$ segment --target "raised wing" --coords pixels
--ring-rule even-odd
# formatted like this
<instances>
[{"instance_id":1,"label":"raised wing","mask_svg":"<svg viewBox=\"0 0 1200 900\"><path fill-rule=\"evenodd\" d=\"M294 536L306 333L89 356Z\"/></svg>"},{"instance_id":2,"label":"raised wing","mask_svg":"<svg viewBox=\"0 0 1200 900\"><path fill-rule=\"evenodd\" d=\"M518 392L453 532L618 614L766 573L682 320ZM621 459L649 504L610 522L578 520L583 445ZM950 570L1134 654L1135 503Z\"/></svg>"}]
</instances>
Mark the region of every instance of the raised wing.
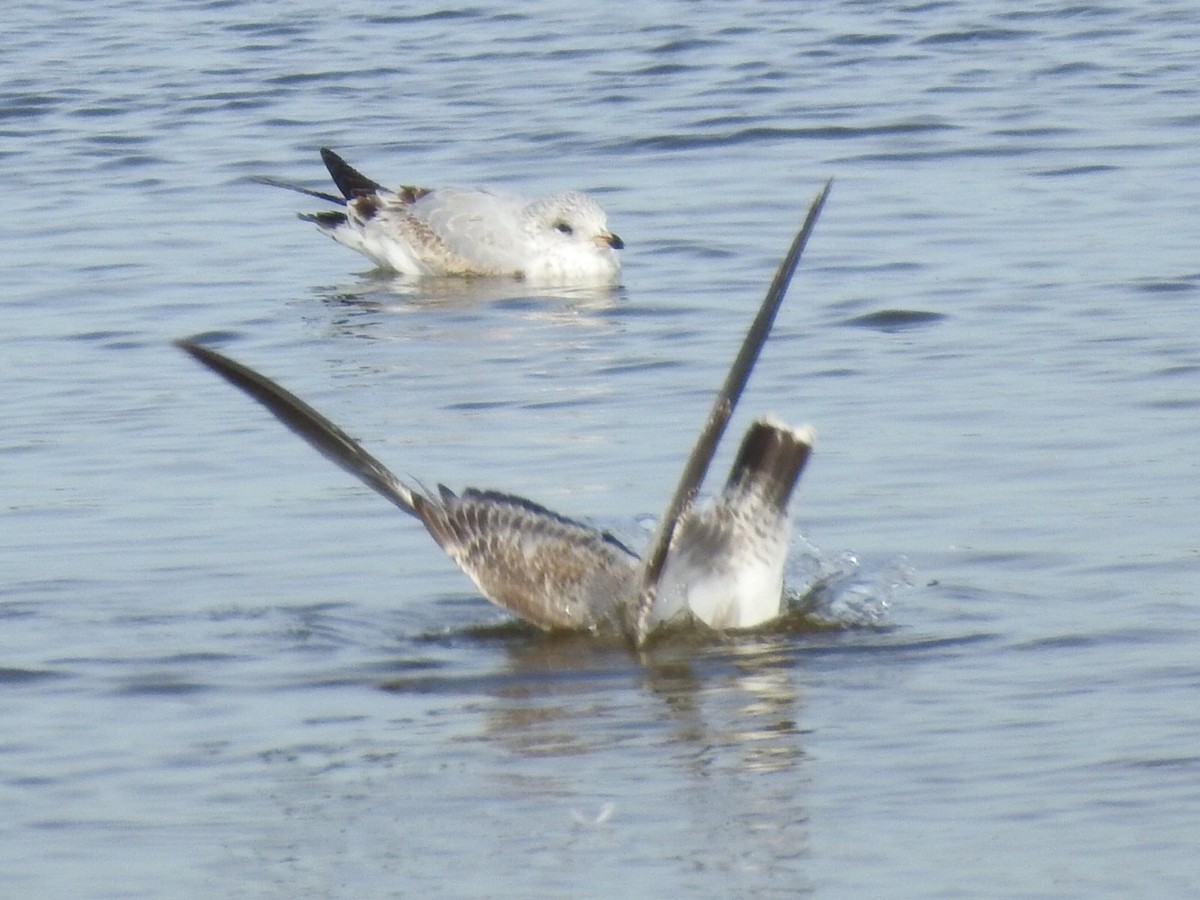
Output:
<instances>
[{"instance_id":1,"label":"raised wing","mask_svg":"<svg viewBox=\"0 0 1200 900\"><path fill-rule=\"evenodd\" d=\"M831 178L812 203L802 226L780 266L750 327L685 465L675 492L664 514L643 562L640 594L633 608L630 625L635 644L643 644L648 634L656 591L680 516L691 506L703 481L723 432L742 393L768 335L804 249L832 187Z\"/></svg>"}]
</instances>

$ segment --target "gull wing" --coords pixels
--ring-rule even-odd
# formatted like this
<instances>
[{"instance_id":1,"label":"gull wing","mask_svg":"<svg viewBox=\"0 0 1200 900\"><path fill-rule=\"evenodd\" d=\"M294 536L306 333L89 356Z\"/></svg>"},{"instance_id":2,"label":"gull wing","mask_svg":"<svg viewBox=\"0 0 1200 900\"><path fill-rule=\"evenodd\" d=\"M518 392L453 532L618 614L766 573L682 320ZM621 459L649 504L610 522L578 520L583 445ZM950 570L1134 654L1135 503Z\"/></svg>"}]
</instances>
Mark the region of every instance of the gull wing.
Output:
<instances>
[{"instance_id":1,"label":"gull wing","mask_svg":"<svg viewBox=\"0 0 1200 900\"><path fill-rule=\"evenodd\" d=\"M629 624L634 642L639 645L645 642L650 624L650 612L675 531L681 516L691 505L704 479L718 444L766 340L804 249L832 187L831 178L812 203L800 230L789 248L747 333L681 474L676 490L663 515L642 565L640 594L633 606Z\"/></svg>"},{"instance_id":2,"label":"gull wing","mask_svg":"<svg viewBox=\"0 0 1200 900\"><path fill-rule=\"evenodd\" d=\"M425 498L400 481L385 465L369 453L339 427L296 396L254 370L192 340L175 341L178 347L211 370L258 401L286 426L328 459L366 484L408 514L421 518L419 507Z\"/></svg>"},{"instance_id":3,"label":"gull wing","mask_svg":"<svg viewBox=\"0 0 1200 900\"><path fill-rule=\"evenodd\" d=\"M347 201L363 196L384 192L389 193L388 189L356 170L336 153L328 148L320 148L320 155L332 179Z\"/></svg>"},{"instance_id":4,"label":"gull wing","mask_svg":"<svg viewBox=\"0 0 1200 900\"><path fill-rule=\"evenodd\" d=\"M435 496L411 489L339 427L296 396L254 370L191 340L175 342L183 351L255 399L318 452L423 523L430 534L489 600L543 629L585 629L616 621L616 606L631 593L638 566L638 558L612 536L523 499L498 492L469 489L458 495L443 486Z\"/></svg>"},{"instance_id":5,"label":"gull wing","mask_svg":"<svg viewBox=\"0 0 1200 900\"><path fill-rule=\"evenodd\" d=\"M435 538L489 600L543 629L589 629L618 626L620 606L632 593L639 565L638 557L610 534L557 514L522 498L496 492L467 489L459 497L442 487L439 509L425 521Z\"/></svg>"},{"instance_id":6,"label":"gull wing","mask_svg":"<svg viewBox=\"0 0 1200 900\"><path fill-rule=\"evenodd\" d=\"M343 206L349 201L358 197L379 192L390 193L387 189L367 177L352 167L336 153L325 147L319 151L329 173L341 192L341 196L308 188L269 176L254 176L250 180L254 182L291 191Z\"/></svg>"},{"instance_id":7,"label":"gull wing","mask_svg":"<svg viewBox=\"0 0 1200 900\"><path fill-rule=\"evenodd\" d=\"M449 252L469 262L478 270L496 273L521 273L528 262L528 237L524 229L522 215L527 201L519 196L498 190L443 187L431 191L416 199L407 210L409 215L424 224Z\"/></svg>"}]
</instances>

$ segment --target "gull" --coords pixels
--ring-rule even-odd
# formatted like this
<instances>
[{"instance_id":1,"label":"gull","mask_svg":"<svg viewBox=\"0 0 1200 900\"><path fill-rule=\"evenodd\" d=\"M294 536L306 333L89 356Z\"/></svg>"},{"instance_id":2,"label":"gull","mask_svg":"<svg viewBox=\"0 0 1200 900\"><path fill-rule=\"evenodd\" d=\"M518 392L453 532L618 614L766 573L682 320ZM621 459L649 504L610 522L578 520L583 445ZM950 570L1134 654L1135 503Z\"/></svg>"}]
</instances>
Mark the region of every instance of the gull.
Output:
<instances>
[{"instance_id":1,"label":"gull","mask_svg":"<svg viewBox=\"0 0 1200 900\"><path fill-rule=\"evenodd\" d=\"M320 154L341 196L312 190L270 178L257 178L259 182L289 189L336 204L340 210L298 214L337 242L368 257L375 265L409 276L494 276L519 278L543 285L614 285L619 278L622 240L608 229L606 213L592 197L574 190L532 199L492 188L402 186L392 191L359 172L329 148L322 148Z\"/></svg>"},{"instance_id":2,"label":"gull","mask_svg":"<svg viewBox=\"0 0 1200 900\"><path fill-rule=\"evenodd\" d=\"M296 396L258 372L189 338L175 342L189 355L252 397L315 449L418 521L488 600L544 630L621 631L638 647L664 624L690 619L718 629L755 627L779 616L783 607L783 573L790 533L789 499L811 452L812 429L791 427L770 416L760 417L748 427L722 492L707 506L695 501L718 444L757 359L832 183L827 182L812 204L747 333L681 473L680 480L644 556L639 556L611 534L554 512L527 499L498 491L469 488L458 493L440 484L435 491L407 485L338 426Z\"/></svg>"}]
</instances>

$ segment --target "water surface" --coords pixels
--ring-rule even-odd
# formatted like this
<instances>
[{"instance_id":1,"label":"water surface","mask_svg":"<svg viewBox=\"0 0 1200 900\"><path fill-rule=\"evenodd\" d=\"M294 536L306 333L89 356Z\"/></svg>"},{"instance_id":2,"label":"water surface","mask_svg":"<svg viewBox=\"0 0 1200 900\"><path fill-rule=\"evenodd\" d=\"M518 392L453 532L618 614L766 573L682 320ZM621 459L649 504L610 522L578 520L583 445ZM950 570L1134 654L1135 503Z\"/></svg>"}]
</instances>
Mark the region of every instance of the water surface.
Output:
<instances>
[{"instance_id":1,"label":"water surface","mask_svg":"<svg viewBox=\"0 0 1200 900\"><path fill-rule=\"evenodd\" d=\"M21 897L303 896L1186 896L1200 887L1198 530L1200 411L1196 12L1190 4L857 4L646 5L633 12L552 4L415 9L255 3L14 5L1 26L0 151L9 171L0 362L4 515L0 536L0 786L3 893ZM838 181L731 433L762 410L817 427L819 445L799 490L791 582L815 595L830 628L788 628L716 642L675 641L637 657L618 644L534 634L482 601L424 533L169 346L170 339L200 332L325 410L404 476L513 491L639 542L665 502L714 390L810 198L830 174ZM532 292L518 284L393 285L293 216L308 200L250 182L263 174L325 187L317 147L329 145L381 182L499 184L528 194L569 187L595 192L626 243L624 285L615 293Z\"/></svg>"}]
</instances>

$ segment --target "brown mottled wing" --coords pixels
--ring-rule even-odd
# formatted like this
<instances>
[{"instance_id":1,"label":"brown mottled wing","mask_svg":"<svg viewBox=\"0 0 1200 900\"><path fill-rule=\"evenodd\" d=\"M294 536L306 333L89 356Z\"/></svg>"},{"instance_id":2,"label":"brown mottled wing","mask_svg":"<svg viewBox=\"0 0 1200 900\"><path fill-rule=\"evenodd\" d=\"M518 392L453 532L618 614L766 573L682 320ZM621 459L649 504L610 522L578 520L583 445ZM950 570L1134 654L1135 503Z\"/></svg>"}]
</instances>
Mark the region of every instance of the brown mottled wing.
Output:
<instances>
[{"instance_id":1,"label":"brown mottled wing","mask_svg":"<svg viewBox=\"0 0 1200 900\"><path fill-rule=\"evenodd\" d=\"M419 518L436 541L472 580L489 600L543 629L589 629L615 619L615 609L630 596L639 558L610 535L559 515L522 498L491 491L467 490L460 497L444 487L436 497L411 489L341 429L302 400L259 373L194 341L180 340L177 346L262 404L285 425L338 466L349 472L406 512Z\"/></svg>"},{"instance_id":2,"label":"brown mottled wing","mask_svg":"<svg viewBox=\"0 0 1200 900\"><path fill-rule=\"evenodd\" d=\"M432 536L471 578L489 600L543 629L589 629L616 623L618 606L630 598L639 562L638 557L609 534L561 516L522 498L496 492L470 489L459 496L442 487L440 503L431 499L417 508Z\"/></svg>"},{"instance_id":3,"label":"brown mottled wing","mask_svg":"<svg viewBox=\"0 0 1200 900\"><path fill-rule=\"evenodd\" d=\"M481 267L475 262L454 251L428 222L413 213L411 203L404 194L384 194L360 197L347 203L347 214L352 217L362 236L362 244L392 245L395 252L411 257L411 266L396 265L394 260L388 259L391 265L399 270L415 267L429 274L444 275L478 275L511 274L510 270L499 271Z\"/></svg>"}]
</instances>

